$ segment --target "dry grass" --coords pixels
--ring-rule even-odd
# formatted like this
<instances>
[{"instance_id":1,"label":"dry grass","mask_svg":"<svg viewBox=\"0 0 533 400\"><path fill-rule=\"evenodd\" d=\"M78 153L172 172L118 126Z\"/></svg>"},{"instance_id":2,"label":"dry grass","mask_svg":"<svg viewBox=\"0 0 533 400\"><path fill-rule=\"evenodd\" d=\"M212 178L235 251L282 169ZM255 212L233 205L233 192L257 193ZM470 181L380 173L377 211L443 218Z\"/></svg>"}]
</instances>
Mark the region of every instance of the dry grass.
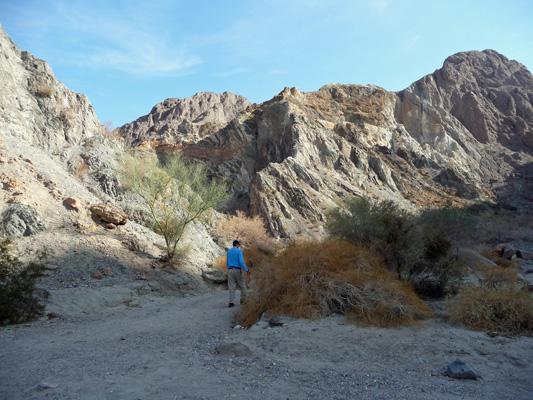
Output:
<instances>
[{"instance_id":1,"label":"dry grass","mask_svg":"<svg viewBox=\"0 0 533 400\"><path fill-rule=\"evenodd\" d=\"M507 285L499 285L495 287L484 286L478 287L467 287L462 289L457 296L450 298L445 302L449 318L451 322L473 329L506 334L520 334L533 335L533 300L529 292Z\"/></svg>"},{"instance_id":2,"label":"dry grass","mask_svg":"<svg viewBox=\"0 0 533 400\"><path fill-rule=\"evenodd\" d=\"M480 279L483 284L488 287L495 287L503 285L514 286L518 283L518 273L515 268L502 267L498 265L494 266L483 265L479 265L477 268L480 274Z\"/></svg>"},{"instance_id":3,"label":"dry grass","mask_svg":"<svg viewBox=\"0 0 533 400\"><path fill-rule=\"evenodd\" d=\"M251 283L253 290L246 305L242 307L237 317L239 324L248 327L253 324L266 312L273 315L284 314L307 318L318 318L334 313L340 313L352 317L357 321L377 326L392 326L412 322L429 314L429 308L417 297L410 283L399 281L376 257L363 247L340 240L331 240L320 243L315 242L294 244L276 256L272 256L265 260L253 271Z\"/></svg>"},{"instance_id":4,"label":"dry grass","mask_svg":"<svg viewBox=\"0 0 533 400\"><path fill-rule=\"evenodd\" d=\"M272 237L267 232L263 220L260 216L250 217L246 217L243 211L237 211L237 215L233 216L226 220L222 220L215 229L216 234L230 241L239 240L243 249L256 249L267 254L271 254L275 252L277 248L276 243Z\"/></svg>"},{"instance_id":5,"label":"dry grass","mask_svg":"<svg viewBox=\"0 0 533 400\"><path fill-rule=\"evenodd\" d=\"M486 258L492 261L502 268L516 268L516 265L515 261L511 260L505 259L500 255L496 249L490 249L482 252L481 255Z\"/></svg>"},{"instance_id":6,"label":"dry grass","mask_svg":"<svg viewBox=\"0 0 533 400\"><path fill-rule=\"evenodd\" d=\"M112 121L108 120L107 120L103 123L101 123L101 126L100 133L104 136L109 139L115 140L120 142L124 142L124 139L120 134L118 129L114 129Z\"/></svg>"},{"instance_id":7,"label":"dry grass","mask_svg":"<svg viewBox=\"0 0 533 400\"><path fill-rule=\"evenodd\" d=\"M35 89L34 94L39 97L46 98L50 98L52 95L52 87L48 84L44 84L40 85L37 85Z\"/></svg>"},{"instance_id":8,"label":"dry grass","mask_svg":"<svg viewBox=\"0 0 533 400\"><path fill-rule=\"evenodd\" d=\"M72 165L71 169L74 176L78 181L83 181L84 178L89 174L90 170L90 169L85 160L81 159L76 162L76 163Z\"/></svg>"}]
</instances>

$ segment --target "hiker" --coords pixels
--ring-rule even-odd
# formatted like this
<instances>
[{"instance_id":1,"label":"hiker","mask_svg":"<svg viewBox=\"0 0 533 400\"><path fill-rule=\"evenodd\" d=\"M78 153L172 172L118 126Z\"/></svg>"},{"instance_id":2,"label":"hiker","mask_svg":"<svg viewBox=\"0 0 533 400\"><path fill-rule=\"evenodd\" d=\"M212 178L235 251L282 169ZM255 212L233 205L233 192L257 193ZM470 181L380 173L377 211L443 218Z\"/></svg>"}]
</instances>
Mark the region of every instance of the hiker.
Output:
<instances>
[{"instance_id":1,"label":"hiker","mask_svg":"<svg viewBox=\"0 0 533 400\"><path fill-rule=\"evenodd\" d=\"M245 284L243 269L248 273L250 273L245 264L243 254L240 248L240 244L238 240L233 241L233 247L227 251L228 284L229 290L229 308L234 307L235 294L236 286L239 285L241 292L241 297L240 302L242 305L245 301L246 295L246 282Z\"/></svg>"}]
</instances>

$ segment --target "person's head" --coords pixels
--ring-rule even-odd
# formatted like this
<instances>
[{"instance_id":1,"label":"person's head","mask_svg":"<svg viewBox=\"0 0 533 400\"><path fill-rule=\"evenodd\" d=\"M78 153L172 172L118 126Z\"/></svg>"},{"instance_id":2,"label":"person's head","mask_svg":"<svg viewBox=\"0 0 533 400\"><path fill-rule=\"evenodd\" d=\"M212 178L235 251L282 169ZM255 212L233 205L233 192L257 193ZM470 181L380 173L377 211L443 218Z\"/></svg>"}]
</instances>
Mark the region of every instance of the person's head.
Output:
<instances>
[{"instance_id":1,"label":"person's head","mask_svg":"<svg viewBox=\"0 0 533 400\"><path fill-rule=\"evenodd\" d=\"M234 240L233 243L233 247L238 247L240 246L240 242L238 240Z\"/></svg>"}]
</instances>

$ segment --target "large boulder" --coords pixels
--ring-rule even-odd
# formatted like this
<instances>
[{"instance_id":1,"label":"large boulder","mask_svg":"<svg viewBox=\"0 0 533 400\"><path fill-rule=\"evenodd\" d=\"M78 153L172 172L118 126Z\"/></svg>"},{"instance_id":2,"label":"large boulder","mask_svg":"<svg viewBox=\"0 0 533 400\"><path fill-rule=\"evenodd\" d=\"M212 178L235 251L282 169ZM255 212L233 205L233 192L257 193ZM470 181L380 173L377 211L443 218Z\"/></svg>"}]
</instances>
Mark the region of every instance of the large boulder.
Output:
<instances>
[{"instance_id":1,"label":"large boulder","mask_svg":"<svg viewBox=\"0 0 533 400\"><path fill-rule=\"evenodd\" d=\"M21 237L33 235L46 229L46 225L35 208L27 204L21 203L13 203L8 208L4 214L2 224L4 233L13 238L21 238Z\"/></svg>"},{"instance_id":2,"label":"large boulder","mask_svg":"<svg viewBox=\"0 0 533 400\"><path fill-rule=\"evenodd\" d=\"M102 221L116 225L122 225L126 224L128 220L128 216L123 210L118 207L111 204L105 204L102 203L94 205L91 209L93 215L101 219Z\"/></svg>"}]
</instances>

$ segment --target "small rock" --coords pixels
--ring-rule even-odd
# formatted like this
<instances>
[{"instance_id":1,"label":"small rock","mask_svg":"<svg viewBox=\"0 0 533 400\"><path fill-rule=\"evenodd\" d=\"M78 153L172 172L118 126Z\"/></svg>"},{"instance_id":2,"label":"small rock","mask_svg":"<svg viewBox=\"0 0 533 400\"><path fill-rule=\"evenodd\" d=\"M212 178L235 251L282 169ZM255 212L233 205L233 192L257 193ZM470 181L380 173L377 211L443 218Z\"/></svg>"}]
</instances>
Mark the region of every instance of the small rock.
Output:
<instances>
[{"instance_id":1,"label":"small rock","mask_svg":"<svg viewBox=\"0 0 533 400\"><path fill-rule=\"evenodd\" d=\"M4 232L14 238L18 238L33 235L46 229L46 226L35 208L27 204L21 203L12 203L4 214L2 223Z\"/></svg>"},{"instance_id":2,"label":"small rock","mask_svg":"<svg viewBox=\"0 0 533 400\"><path fill-rule=\"evenodd\" d=\"M104 274L105 276L112 277L114 275L110 267L106 267L104 270Z\"/></svg>"},{"instance_id":3,"label":"small rock","mask_svg":"<svg viewBox=\"0 0 533 400\"><path fill-rule=\"evenodd\" d=\"M106 228L112 230L112 229L116 229L117 226L115 224L111 223L107 223L106 226Z\"/></svg>"},{"instance_id":4,"label":"small rock","mask_svg":"<svg viewBox=\"0 0 533 400\"><path fill-rule=\"evenodd\" d=\"M227 277L226 273L222 270L214 268L208 268L203 270L201 275L203 279L214 283L219 284L223 283L227 281Z\"/></svg>"},{"instance_id":5,"label":"small rock","mask_svg":"<svg viewBox=\"0 0 533 400\"><path fill-rule=\"evenodd\" d=\"M452 378L457 379L467 379L476 380L479 376L469 365L459 358L457 358L454 362L448 365L447 370L447 375Z\"/></svg>"},{"instance_id":6,"label":"small rock","mask_svg":"<svg viewBox=\"0 0 533 400\"><path fill-rule=\"evenodd\" d=\"M91 275L94 279L102 280L104 276L103 275L100 271L93 271Z\"/></svg>"},{"instance_id":7,"label":"small rock","mask_svg":"<svg viewBox=\"0 0 533 400\"><path fill-rule=\"evenodd\" d=\"M20 180L15 178L10 180L6 183L7 188L11 189L15 187L19 186L23 183Z\"/></svg>"},{"instance_id":8,"label":"small rock","mask_svg":"<svg viewBox=\"0 0 533 400\"><path fill-rule=\"evenodd\" d=\"M83 210L84 206L82 202L78 199L73 197L69 197L64 200L64 203L73 209L77 211L79 211Z\"/></svg>"},{"instance_id":9,"label":"small rock","mask_svg":"<svg viewBox=\"0 0 533 400\"><path fill-rule=\"evenodd\" d=\"M502 257L505 259L512 259L513 256L516 255L517 250L513 247L509 245L506 245L504 250L502 254Z\"/></svg>"},{"instance_id":10,"label":"small rock","mask_svg":"<svg viewBox=\"0 0 533 400\"><path fill-rule=\"evenodd\" d=\"M245 345L241 343L223 343L216 347L216 353L218 354L239 357L245 357L252 356L251 350Z\"/></svg>"},{"instance_id":11,"label":"small rock","mask_svg":"<svg viewBox=\"0 0 533 400\"><path fill-rule=\"evenodd\" d=\"M52 388L56 388L59 386L56 384L46 382L42 382L38 384L37 388L38 390L42 390Z\"/></svg>"},{"instance_id":12,"label":"small rock","mask_svg":"<svg viewBox=\"0 0 533 400\"><path fill-rule=\"evenodd\" d=\"M525 260L533 260L533 252L530 251L520 250L517 252L518 258Z\"/></svg>"}]
</instances>

